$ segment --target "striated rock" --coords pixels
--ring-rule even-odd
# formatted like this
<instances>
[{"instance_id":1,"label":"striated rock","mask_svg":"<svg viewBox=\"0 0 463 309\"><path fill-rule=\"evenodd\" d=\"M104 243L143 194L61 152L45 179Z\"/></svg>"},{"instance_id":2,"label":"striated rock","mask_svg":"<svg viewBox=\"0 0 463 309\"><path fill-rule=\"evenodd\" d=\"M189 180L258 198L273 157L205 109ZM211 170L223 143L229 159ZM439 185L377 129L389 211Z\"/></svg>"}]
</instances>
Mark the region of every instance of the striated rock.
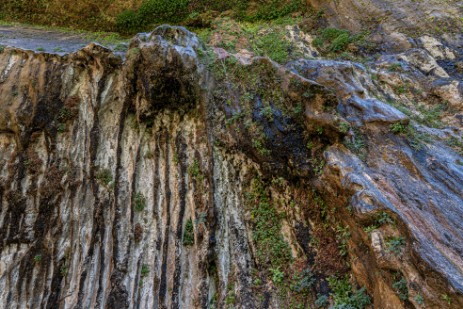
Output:
<instances>
[{"instance_id":1,"label":"striated rock","mask_svg":"<svg viewBox=\"0 0 463 309\"><path fill-rule=\"evenodd\" d=\"M463 227L463 181L462 156L438 140L424 141L410 117L385 102L385 98L398 97L364 66L347 62L320 60L300 60L283 67L266 58L208 51L193 34L180 27L161 26L151 33L139 35L132 40L125 62L100 45L92 44L72 54L61 56L7 48L0 56L0 303L9 308L275 308L312 306L320 295L330 295L329 278L351 274L351 284L365 287L374 308L419 308L418 294L428 308L461 308L463 304ZM451 79L428 51L415 49L390 58L403 60L403 71L383 73L382 78L391 84L405 76L416 86L424 88L427 73L434 79ZM435 91L442 97L451 92L457 105L458 96L437 82ZM391 64L386 56L372 65L376 73Z\"/></svg>"}]
</instances>

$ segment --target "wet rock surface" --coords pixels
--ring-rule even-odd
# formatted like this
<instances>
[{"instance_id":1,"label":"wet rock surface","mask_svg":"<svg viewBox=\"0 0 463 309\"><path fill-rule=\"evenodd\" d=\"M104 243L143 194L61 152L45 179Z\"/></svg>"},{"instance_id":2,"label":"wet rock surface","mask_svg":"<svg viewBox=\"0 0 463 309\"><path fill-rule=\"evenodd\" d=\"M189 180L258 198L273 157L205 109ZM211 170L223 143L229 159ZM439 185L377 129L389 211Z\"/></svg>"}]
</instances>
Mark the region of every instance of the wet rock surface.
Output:
<instances>
[{"instance_id":1,"label":"wet rock surface","mask_svg":"<svg viewBox=\"0 0 463 309\"><path fill-rule=\"evenodd\" d=\"M463 158L461 154L461 78L438 62L444 59L455 62L462 58L458 50L450 51L430 37L422 39L423 47L381 56L367 64L326 60L300 60L281 66L263 57L248 57L245 62L229 53L214 53L184 28L164 26L132 39L125 61L99 45L92 44L65 56L7 48L0 53L0 300L8 308L275 308L313 305L317 299L330 293L329 278L352 273L352 281L366 288L374 308L414 308L463 308L463 195ZM421 115L445 100L449 102L439 120ZM301 282L312 282L302 289Z\"/></svg>"}]
</instances>

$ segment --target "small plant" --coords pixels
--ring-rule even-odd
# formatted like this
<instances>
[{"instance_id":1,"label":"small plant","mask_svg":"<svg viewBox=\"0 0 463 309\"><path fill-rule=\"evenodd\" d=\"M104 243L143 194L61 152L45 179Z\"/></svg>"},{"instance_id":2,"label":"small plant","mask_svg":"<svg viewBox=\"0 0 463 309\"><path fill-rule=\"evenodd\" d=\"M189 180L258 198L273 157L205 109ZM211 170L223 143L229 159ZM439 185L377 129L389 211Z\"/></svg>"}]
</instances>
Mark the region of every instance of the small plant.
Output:
<instances>
[{"instance_id":1,"label":"small plant","mask_svg":"<svg viewBox=\"0 0 463 309\"><path fill-rule=\"evenodd\" d=\"M55 52L64 52L64 49L60 47L57 47L52 50Z\"/></svg>"},{"instance_id":2,"label":"small plant","mask_svg":"<svg viewBox=\"0 0 463 309\"><path fill-rule=\"evenodd\" d=\"M150 270L149 265L145 264L143 264L141 268L140 274L141 276L141 278L145 278L150 272Z\"/></svg>"},{"instance_id":3,"label":"small plant","mask_svg":"<svg viewBox=\"0 0 463 309\"><path fill-rule=\"evenodd\" d=\"M0 46L0 54L4 52L5 48L5 46L1 45Z\"/></svg>"},{"instance_id":4,"label":"small plant","mask_svg":"<svg viewBox=\"0 0 463 309\"><path fill-rule=\"evenodd\" d=\"M344 278L338 278L334 277L328 278L328 282L332 291L331 295L333 299L335 306L332 308L357 308L362 309L371 304L371 299L366 293L366 289L364 288L359 289L353 292L352 290L352 286L349 282L349 277L345 276Z\"/></svg>"},{"instance_id":5,"label":"small plant","mask_svg":"<svg viewBox=\"0 0 463 309\"><path fill-rule=\"evenodd\" d=\"M463 156L463 135L460 139L454 136L452 136L447 140L447 144L460 154L462 154ZM463 165L462 163L461 165Z\"/></svg>"},{"instance_id":6,"label":"small plant","mask_svg":"<svg viewBox=\"0 0 463 309\"><path fill-rule=\"evenodd\" d=\"M336 229L337 233L336 238L338 242L338 248L341 255L342 256L346 256L348 253L348 242L351 235L347 227L343 227L339 226Z\"/></svg>"},{"instance_id":7,"label":"small plant","mask_svg":"<svg viewBox=\"0 0 463 309\"><path fill-rule=\"evenodd\" d=\"M446 104L440 104L436 106L429 108L423 105L418 106L417 108L418 110L421 114L417 120L418 121L430 127L435 128L443 128L444 126L443 122L441 120L442 115L447 106Z\"/></svg>"},{"instance_id":8,"label":"small plant","mask_svg":"<svg viewBox=\"0 0 463 309\"><path fill-rule=\"evenodd\" d=\"M322 51L334 53L340 53L346 51L349 45L359 40L361 36L356 35L352 35L348 30L333 28L328 28L321 30L318 36L313 42L314 46L321 49Z\"/></svg>"},{"instance_id":9,"label":"small plant","mask_svg":"<svg viewBox=\"0 0 463 309\"><path fill-rule=\"evenodd\" d=\"M395 134L403 134L407 133L407 126L399 122L390 125L390 130Z\"/></svg>"},{"instance_id":10,"label":"small plant","mask_svg":"<svg viewBox=\"0 0 463 309\"><path fill-rule=\"evenodd\" d=\"M284 273L281 271L280 271L279 267L275 268L270 268L270 270L272 274L272 281L277 284L283 282L284 278Z\"/></svg>"},{"instance_id":11,"label":"small plant","mask_svg":"<svg viewBox=\"0 0 463 309\"><path fill-rule=\"evenodd\" d=\"M96 179L101 183L104 185L108 186L112 181L112 174L110 170L108 169L100 169L96 175Z\"/></svg>"},{"instance_id":12,"label":"small plant","mask_svg":"<svg viewBox=\"0 0 463 309\"><path fill-rule=\"evenodd\" d=\"M64 133L66 130L66 124L62 123L60 123L57 128L57 131L60 133Z\"/></svg>"},{"instance_id":13,"label":"small plant","mask_svg":"<svg viewBox=\"0 0 463 309\"><path fill-rule=\"evenodd\" d=\"M407 93L409 90L409 85L407 84L402 84L395 87L396 94L401 95Z\"/></svg>"},{"instance_id":14,"label":"small plant","mask_svg":"<svg viewBox=\"0 0 463 309\"><path fill-rule=\"evenodd\" d=\"M227 293L225 298L225 302L227 305L231 305L235 303L236 297L235 293L234 284L230 283L227 286Z\"/></svg>"},{"instance_id":15,"label":"small plant","mask_svg":"<svg viewBox=\"0 0 463 309\"><path fill-rule=\"evenodd\" d=\"M375 230L378 229L378 226L374 225L371 225L364 228L365 233L370 234Z\"/></svg>"},{"instance_id":16,"label":"small plant","mask_svg":"<svg viewBox=\"0 0 463 309\"><path fill-rule=\"evenodd\" d=\"M270 154L270 150L269 150L264 146L262 141L259 139L254 139L256 138L252 139L253 148L255 148L259 154L263 155L261 156L266 156Z\"/></svg>"},{"instance_id":17,"label":"small plant","mask_svg":"<svg viewBox=\"0 0 463 309\"><path fill-rule=\"evenodd\" d=\"M387 224L394 224L394 220L385 212L383 211L378 214L376 221L380 226Z\"/></svg>"},{"instance_id":18,"label":"small plant","mask_svg":"<svg viewBox=\"0 0 463 309\"><path fill-rule=\"evenodd\" d=\"M257 178L253 178L251 185L251 191L246 194L248 201L251 214L251 218L255 227L253 230L253 239L256 243L257 257L261 264L267 264L269 268L280 269L292 261L291 249L281 233L281 217L275 208L273 202L267 189L263 182Z\"/></svg>"},{"instance_id":19,"label":"small plant","mask_svg":"<svg viewBox=\"0 0 463 309\"><path fill-rule=\"evenodd\" d=\"M314 144L313 141L308 141L306 145L307 149L312 150L314 148Z\"/></svg>"},{"instance_id":20,"label":"small plant","mask_svg":"<svg viewBox=\"0 0 463 309\"><path fill-rule=\"evenodd\" d=\"M317 300L316 298L314 305L315 303L316 308L321 308L327 306L329 304L329 300L327 296L325 295L317 294Z\"/></svg>"},{"instance_id":21,"label":"small plant","mask_svg":"<svg viewBox=\"0 0 463 309\"><path fill-rule=\"evenodd\" d=\"M185 228L183 236L183 245L186 246L192 246L194 243L194 228L192 218L188 219L185 225Z\"/></svg>"},{"instance_id":22,"label":"small plant","mask_svg":"<svg viewBox=\"0 0 463 309\"><path fill-rule=\"evenodd\" d=\"M293 279L295 281L291 286L291 290L296 291L294 292L300 293L309 292L310 288L315 284L315 278L313 274L309 268L303 270L300 274L295 275Z\"/></svg>"},{"instance_id":23,"label":"small plant","mask_svg":"<svg viewBox=\"0 0 463 309\"><path fill-rule=\"evenodd\" d=\"M348 123L344 122L343 122L339 124L339 131L342 133L347 133L349 131L350 127L350 125Z\"/></svg>"},{"instance_id":24,"label":"small plant","mask_svg":"<svg viewBox=\"0 0 463 309\"><path fill-rule=\"evenodd\" d=\"M203 175L202 175L199 163L197 159L194 159L193 161L188 168L188 172L191 177L194 178L201 180L203 179Z\"/></svg>"},{"instance_id":25,"label":"small plant","mask_svg":"<svg viewBox=\"0 0 463 309\"><path fill-rule=\"evenodd\" d=\"M406 242L405 243L405 238L401 236L396 236L398 237L392 237L386 240L386 244L388 251L393 253L398 256L402 254L403 247L405 246Z\"/></svg>"},{"instance_id":26,"label":"small plant","mask_svg":"<svg viewBox=\"0 0 463 309\"><path fill-rule=\"evenodd\" d=\"M415 302L420 305L423 305L424 303L424 299L422 295L421 294L417 294L414 298Z\"/></svg>"},{"instance_id":27,"label":"small plant","mask_svg":"<svg viewBox=\"0 0 463 309\"><path fill-rule=\"evenodd\" d=\"M144 209L146 205L146 198L139 192L135 194L134 200L133 204L135 211L140 212L142 212Z\"/></svg>"},{"instance_id":28,"label":"small plant","mask_svg":"<svg viewBox=\"0 0 463 309\"><path fill-rule=\"evenodd\" d=\"M364 161L366 160L367 152L365 145L365 139L364 137L358 128L354 127L352 129L353 133L354 133L352 137L350 137L346 136L344 142L345 146L351 151L359 156L360 159Z\"/></svg>"},{"instance_id":29,"label":"small plant","mask_svg":"<svg viewBox=\"0 0 463 309\"><path fill-rule=\"evenodd\" d=\"M449 295L447 294L442 294L441 297L442 300L446 302L447 302L448 306L449 304L450 306L452 301Z\"/></svg>"},{"instance_id":30,"label":"small plant","mask_svg":"<svg viewBox=\"0 0 463 309\"><path fill-rule=\"evenodd\" d=\"M62 265L60 268L60 273L62 277L65 277L67 275L68 271L67 267L66 265Z\"/></svg>"},{"instance_id":31,"label":"small plant","mask_svg":"<svg viewBox=\"0 0 463 309\"><path fill-rule=\"evenodd\" d=\"M285 39L283 35L277 32L272 32L257 38L254 42L253 48L257 55L262 56L267 56L273 60L279 63L286 63L289 59L289 52L291 49L291 44Z\"/></svg>"},{"instance_id":32,"label":"small plant","mask_svg":"<svg viewBox=\"0 0 463 309\"><path fill-rule=\"evenodd\" d=\"M42 255L38 254L39 255L35 255L34 258L33 257L35 263L40 263L42 259Z\"/></svg>"},{"instance_id":33,"label":"small plant","mask_svg":"<svg viewBox=\"0 0 463 309\"><path fill-rule=\"evenodd\" d=\"M388 69L393 72L399 71L403 68L402 67L400 63L394 63L390 65Z\"/></svg>"},{"instance_id":34,"label":"small plant","mask_svg":"<svg viewBox=\"0 0 463 309\"><path fill-rule=\"evenodd\" d=\"M395 281L392 285L392 287L396 292L401 300L406 301L408 298L408 291L407 282L405 278L405 277L402 276L399 280Z\"/></svg>"},{"instance_id":35,"label":"small plant","mask_svg":"<svg viewBox=\"0 0 463 309\"><path fill-rule=\"evenodd\" d=\"M301 114L303 110L303 108L301 104L298 104L294 107L293 112L295 116L296 114L296 116Z\"/></svg>"},{"instance_id":36,"label":"small plant","mask_svg":"<svg viewBox=\"0 0 463 309\"><path fill-rule=\"evenodd\" d=\"M46 50L42 47L38 47L36 50L36 51L43 52Z\"/></svg>"},{"instance_id":37,"label":"small plant","mask_svg":"<svg viewBox=\"0 0 463 309\"><path fill-rule=\"evenodd\" d=\"M274 118L273 111L271 107L269 106L267 106L261 109L262 116L263 115L269 122L273 122Z\"/></svg>"}]
</instances>

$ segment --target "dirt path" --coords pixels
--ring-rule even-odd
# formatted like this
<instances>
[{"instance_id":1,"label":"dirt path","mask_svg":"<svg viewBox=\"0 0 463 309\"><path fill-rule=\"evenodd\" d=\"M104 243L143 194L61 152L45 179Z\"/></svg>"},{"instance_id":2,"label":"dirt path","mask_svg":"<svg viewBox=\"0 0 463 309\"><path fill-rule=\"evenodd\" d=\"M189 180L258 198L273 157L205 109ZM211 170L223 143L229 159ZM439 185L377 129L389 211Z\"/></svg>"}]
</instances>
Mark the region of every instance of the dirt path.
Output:
<instances>
[{"instance_id":1,"label":"dirt path","mask_svg":"<svg viewBox=\"0 0 463 309\"><path fill-rule=\"evenodd\" d=\"M67 31L49 30L23 26L0 26L0 45L16 47L24 49L57 54L64 54L74 52L92 42L97 42L108 47L120 52L124 51L124 46L123 42L112 42L108 44L104 44L104 42L99 41L90 35L75 32Z\"/></svg>"}]
</instances>

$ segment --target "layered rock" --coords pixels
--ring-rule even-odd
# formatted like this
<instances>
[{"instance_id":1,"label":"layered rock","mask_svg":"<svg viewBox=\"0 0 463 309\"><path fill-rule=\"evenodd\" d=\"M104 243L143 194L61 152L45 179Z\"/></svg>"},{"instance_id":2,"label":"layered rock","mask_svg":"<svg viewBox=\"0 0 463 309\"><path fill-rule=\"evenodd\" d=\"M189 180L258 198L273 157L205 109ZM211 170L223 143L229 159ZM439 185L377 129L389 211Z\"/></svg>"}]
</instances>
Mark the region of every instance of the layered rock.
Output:
<instances>
[{"instance_id":1,"label":"layered rock","mask_svg":"<svg viewBox=\"0 0 463 309\"><path fill-rule=\"evenodd\" d=\"M434 86L426 100L440 96L460 110L461 84L436 62L437 54L421 49L378 59L369 70L357 63L320 60L300 60L283 67L265 58L242 59L228 54L218 55L201 44L196 36L182 28L164 26L133 39L125 61L99 45L90 45L76 53L60 56L8 48L0 56L0 302L9 308L275 308L313 305L317 298L330 293L328 278L352 273L351 282L365 287L375 308L405 308L425 304L427 308L459 308L463 306L462 216L463 158L441 141L462 131L459 125L451 132L410 124L410 116L385 103L388 99L401 99L396 90L407 77L414 89L428 89L429 80ZM394 283L404 279L408 294L403 296ZM401 72L386 69L397 60L404 62Z\"/></svg>"}]
</instances>

